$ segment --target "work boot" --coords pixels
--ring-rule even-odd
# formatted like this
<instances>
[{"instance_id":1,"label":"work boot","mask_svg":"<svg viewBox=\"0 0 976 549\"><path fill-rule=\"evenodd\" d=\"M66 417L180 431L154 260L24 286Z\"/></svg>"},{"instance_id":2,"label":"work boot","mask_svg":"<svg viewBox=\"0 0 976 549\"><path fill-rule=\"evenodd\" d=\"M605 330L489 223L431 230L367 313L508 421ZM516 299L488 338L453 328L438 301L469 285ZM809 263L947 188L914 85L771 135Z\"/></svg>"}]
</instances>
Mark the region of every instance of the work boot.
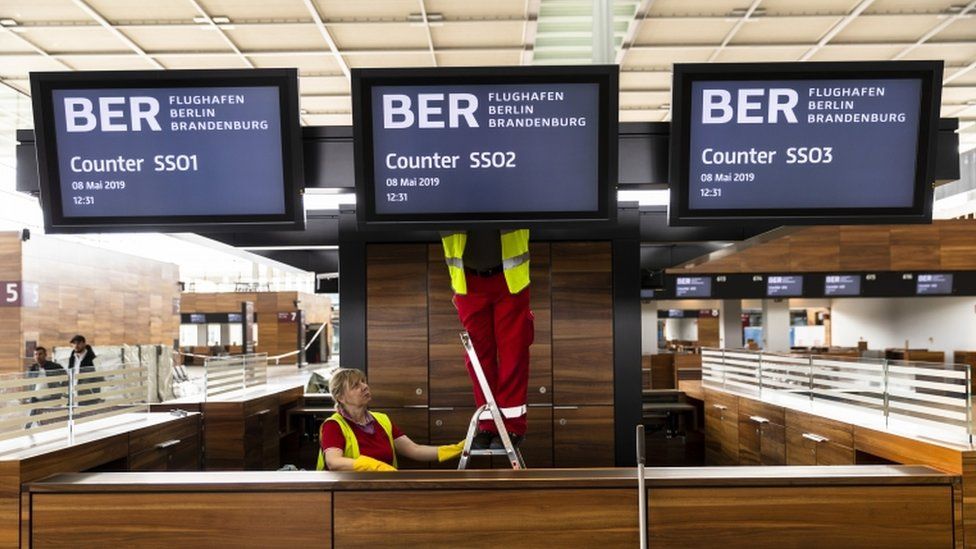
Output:
<instances>
[{"instance_id":1,"label":"work boot","mask_svg":"<svg viewBox=\"0 0 976 549\"><path fill-rule=\"evenodd\" d=\"M474 450L484 450L489 448L492 443L493 437L497 437L497 434L489 431L482 430L477 433L472 440L471 449Z\"/></svg>"},{"instance_id":2,"label":"work boot","mask_svg":"<svg viewBox=\"0 0 976 549\"><path fill-rule=\"evenodd\" d=\"M505 449L502 441L500 436L494 433L490 443L490 449L495 450L501 450ZM510 439L514 448L518 448L524 437L523 435L519 435L514 433L507 433Z\"/></svg>"}]
</instances>

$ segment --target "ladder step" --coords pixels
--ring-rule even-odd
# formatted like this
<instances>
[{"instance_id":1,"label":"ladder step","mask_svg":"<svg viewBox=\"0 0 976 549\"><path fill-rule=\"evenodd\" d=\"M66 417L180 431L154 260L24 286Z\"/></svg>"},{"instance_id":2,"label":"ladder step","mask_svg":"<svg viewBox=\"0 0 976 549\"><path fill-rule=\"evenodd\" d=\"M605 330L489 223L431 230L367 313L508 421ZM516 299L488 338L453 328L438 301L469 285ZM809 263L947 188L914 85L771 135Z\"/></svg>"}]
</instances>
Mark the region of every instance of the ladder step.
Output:
<instances>
[{"instance_id":1,"label":"ladder step","mask_svg":"<svg viewBox=\"0 0 976 549\"><path fill-rule=\"evenodd\" d=\"M505 449L485 449L483 450L470 450L469 455L476 456L507 456L507 453Z\"/></svg>"}]
</instances>

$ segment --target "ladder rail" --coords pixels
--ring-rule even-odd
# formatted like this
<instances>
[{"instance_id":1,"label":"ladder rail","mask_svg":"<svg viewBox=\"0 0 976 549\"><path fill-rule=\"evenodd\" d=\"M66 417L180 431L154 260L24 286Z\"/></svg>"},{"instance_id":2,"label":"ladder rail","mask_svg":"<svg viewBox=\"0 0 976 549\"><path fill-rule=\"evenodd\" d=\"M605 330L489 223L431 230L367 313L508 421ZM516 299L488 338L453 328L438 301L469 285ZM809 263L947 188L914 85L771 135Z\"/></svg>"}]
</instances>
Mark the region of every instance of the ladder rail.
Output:
<instances>
[{"instance_id":1,"label":"ladder rail","mask_svg":"<svg viewBox=\"0 0 976 549\"><path fill-rule=\"evenodd\" d=\"M479 359L467 331L461 331L460 336L464 348L471 362L477 380L487 403L476 410L469 425L468 434L465 440L465 444L459 464L459 470L465 469L469 455L478 455L478 450L473 453L470 448L481 414L486 410L490 413L504 447L506 454L513 469L526 469L520 450L514 447L506 429L501 411L495 401L494 396L489 386Z\"/></svg>"}]
</instances>

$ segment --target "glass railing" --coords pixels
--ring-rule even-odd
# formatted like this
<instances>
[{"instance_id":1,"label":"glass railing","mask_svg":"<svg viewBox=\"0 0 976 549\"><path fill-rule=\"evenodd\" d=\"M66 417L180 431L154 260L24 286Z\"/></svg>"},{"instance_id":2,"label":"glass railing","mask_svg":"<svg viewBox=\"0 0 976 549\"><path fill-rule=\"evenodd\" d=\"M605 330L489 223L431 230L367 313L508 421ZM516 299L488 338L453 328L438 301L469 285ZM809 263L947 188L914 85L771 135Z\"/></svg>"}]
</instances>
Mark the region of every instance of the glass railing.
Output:
<instances>
[{"instance_id":1,"label":"glass railing","mask_svg":"<svg viewBox=\"0 0 976 549\"><path fill-rule=\"evenodd\" d=\"M741 350L706 349L702 350L702 382L704 387L724 390L787 406L798 406L815 413L838 416L873 427L880 426L945 441L972 444L974 431L972 412L971 374L969 365L864 358L826 357Z\"/></svg>"},{"instance_id":2,"label":"glass railing","mask_svg":"<svg viewBox=\"0 0 976 549\"><path fill-rule=\"evenodd\" d=\"M207 358L204 363L205 375L205 393L206 399L212 399L232 392L267 384L268 357L267 353L213 357Z\"/></svg>"},{"instance_id":3,"label":"glass railing","mask_svg":"<svg viewBox=\"0 0 976 549\"><path fill-rule=\"evenodd\" d=\"M62 369L45 372L26 372L0 375L0 441L62 429L66 437L73 437L75 425L126 413L145 413L149 411L148 367L135 363L94 371L78 373Z\"/></svg>"}]
</instances>

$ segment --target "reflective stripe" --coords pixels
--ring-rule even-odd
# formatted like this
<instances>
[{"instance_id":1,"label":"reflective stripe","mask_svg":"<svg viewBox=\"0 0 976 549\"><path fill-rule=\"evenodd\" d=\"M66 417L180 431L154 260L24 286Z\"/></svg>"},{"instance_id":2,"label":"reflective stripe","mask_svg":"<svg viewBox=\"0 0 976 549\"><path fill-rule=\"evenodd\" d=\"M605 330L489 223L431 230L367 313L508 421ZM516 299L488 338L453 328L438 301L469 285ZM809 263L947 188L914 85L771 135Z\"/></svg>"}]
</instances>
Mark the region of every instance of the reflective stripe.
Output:
<instances>
[{"instance_id":1,"label":"reflective stripe","mask_svg":"<svg viewBox=\"0 0 976 549\"><path fill-rule=\"evenodd\" d=\"M504 418L516 418L527 414L527 407L525 404L520 406L503 408L499 408ZM479 420L491 420L493 419L490 411L486 410L479 415Z\"/></svg>"},{"instance_id":2,"label":"reflective stripe","mask_svg":"<svg viewBox=\"0 0 976 549\"><path fill-rule=\"evenodd\" d=\"M502 265L504 270L509 270L529 261L530 257L528 252L508 259L504 259Z\"/></svg>"},{"instance_id":3,"label":"reflective stripe","mask_svg":"<svg viewBox=\"0 0 976 549\"><path fill-rule=\"evenodd\" d=\"M445 260L446 264L450 267L458 268L459 269L463 269L463 262L461 258L457 258L447 257Z\"/></svg>"},{"instance_id":4,"label":"reflective stripe","mask_svg":"<svg viewBox=\"0 0 976 549\"><path fill-rule=\"evenodd\" d=\"M352 459L357 459L360 455L358 442L351 427L342 415L336 412L325 421L320 428L320 442L322 438L322 430L328 421L335 421L339 426L345 440L344 457ZM391 446L393 458L393 467L398 469L395 446L392 436L392 424L388 416L385 414L369 411L388 437ZM326 466L323 452L320 446L316 470L325 470Z\"/></svg>"}]
</instances>

